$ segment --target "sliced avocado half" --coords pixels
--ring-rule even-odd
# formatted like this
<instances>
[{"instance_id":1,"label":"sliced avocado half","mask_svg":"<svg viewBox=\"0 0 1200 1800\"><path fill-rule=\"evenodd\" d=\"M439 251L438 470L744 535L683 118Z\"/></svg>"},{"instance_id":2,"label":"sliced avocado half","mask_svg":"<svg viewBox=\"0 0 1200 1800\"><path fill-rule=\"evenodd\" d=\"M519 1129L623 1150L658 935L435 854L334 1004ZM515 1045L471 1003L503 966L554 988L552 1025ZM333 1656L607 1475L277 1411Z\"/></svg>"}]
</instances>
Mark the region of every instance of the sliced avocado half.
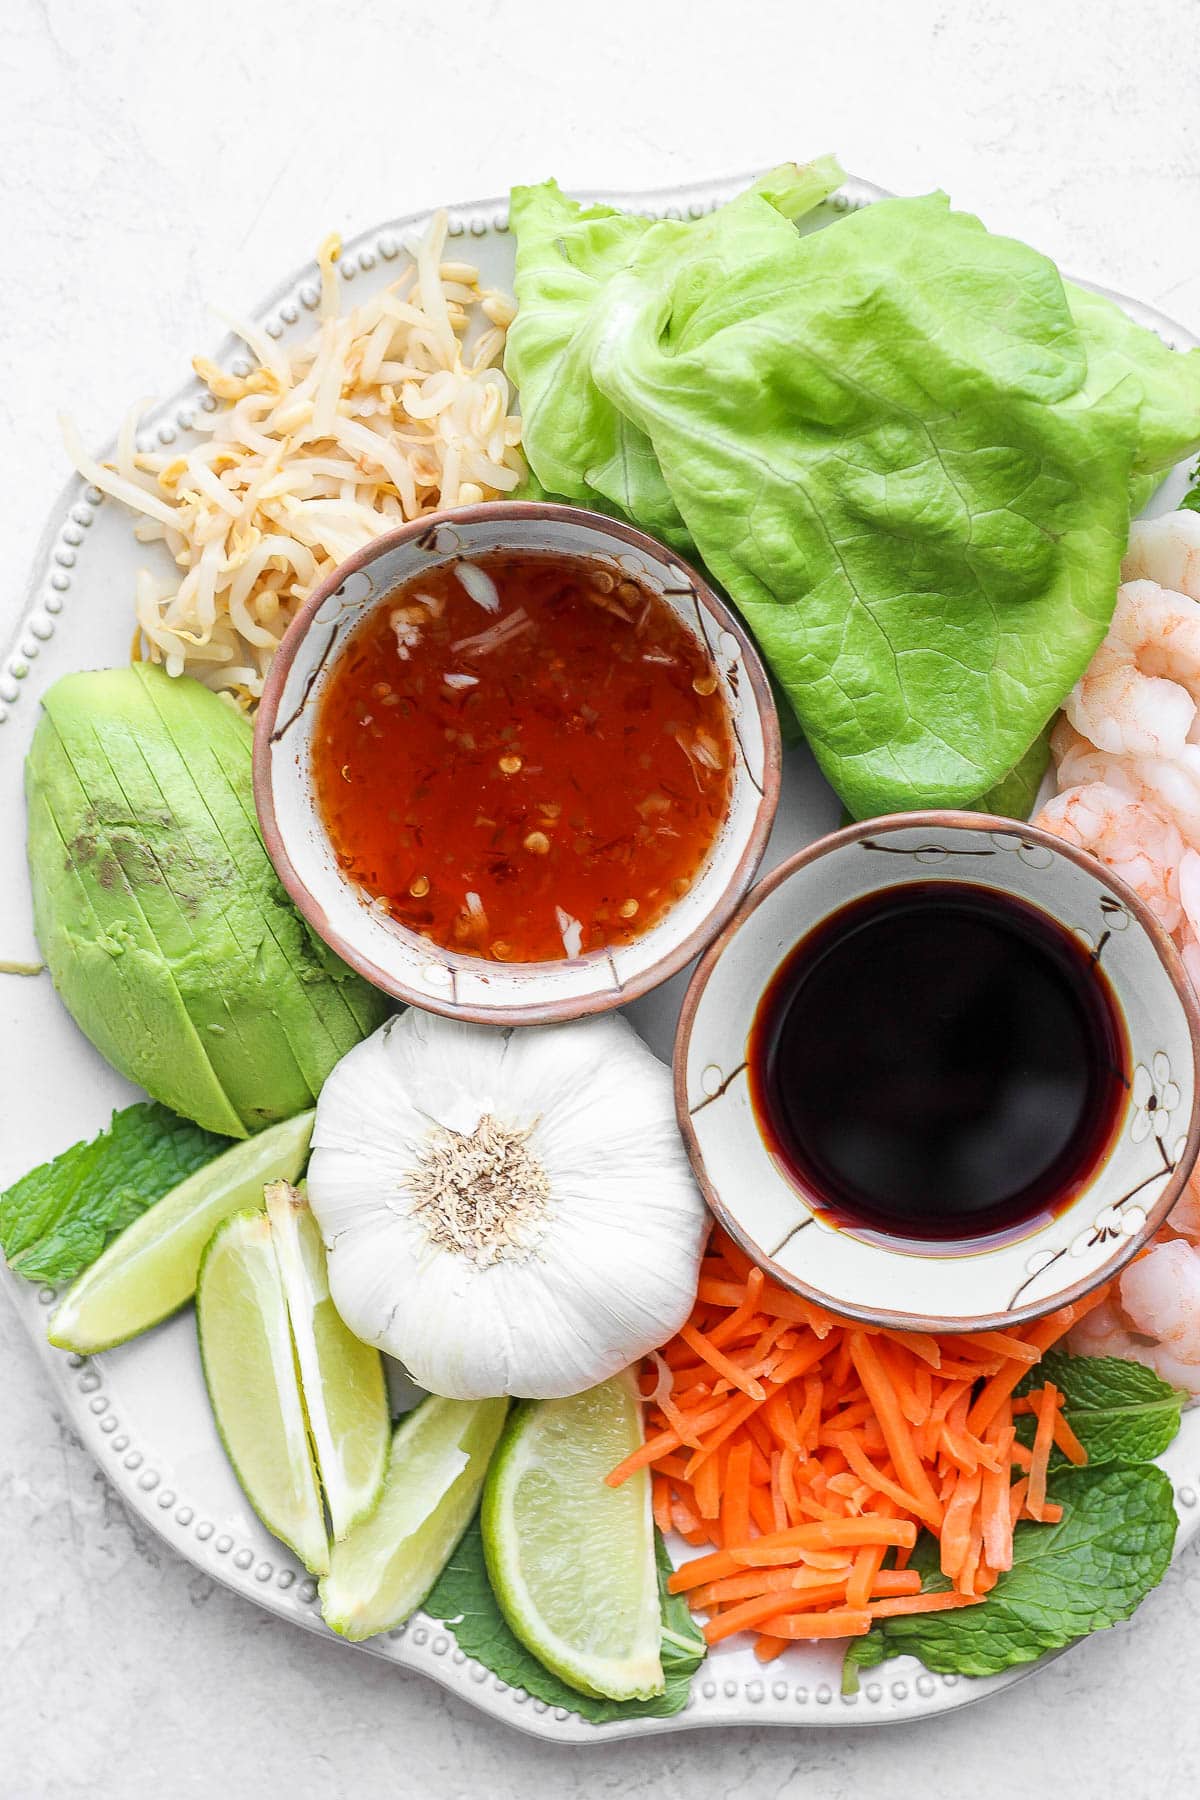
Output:
<instances>
[{"instance_id":1,"label":"sliced avocado half","mask_svg":"<svg viewBox=\"0 0 1200 1800\"><path fill-rule=\"evenodd\" d=\"M59 992L79 1024L114 1065L172 1107L216 1131L241 1136L309 1107L334 1063L387 1014L389 1002L328 953L319 956L269 862L252 813L250 728L226 704L196 682L144 665L64 677L48 691L27 764L29 847L37 935Z\"/></svg>"}]
</instances>

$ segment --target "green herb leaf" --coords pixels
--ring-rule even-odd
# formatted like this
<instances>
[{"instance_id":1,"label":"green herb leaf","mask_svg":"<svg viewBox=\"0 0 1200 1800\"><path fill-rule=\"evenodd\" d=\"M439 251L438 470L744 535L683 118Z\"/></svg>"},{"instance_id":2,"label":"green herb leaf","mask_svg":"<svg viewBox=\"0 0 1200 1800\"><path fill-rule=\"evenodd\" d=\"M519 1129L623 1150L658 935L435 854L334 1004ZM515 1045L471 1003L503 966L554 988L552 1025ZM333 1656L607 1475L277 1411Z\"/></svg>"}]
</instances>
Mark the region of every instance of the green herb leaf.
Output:
<instances>
[{"instance_id":1,"label":"green herb leaf","mask_svg":"<svg viewBox=\"0 0 1200 1800\"><path fill-rule=\"evenodd\" d=\"M1170 1562L1177 1526L1169 1478L1151 1463L1059 1470L1050 1477L1049 1496L1064 1506L1064 1519L1056 1526L1023 1522L1014 1533L1014 1562L981 1605L939 1614L912 1615L880 1621L867 1638L853 1642L847 1652L843 1685L852 1692L856 1671L895 1655L912 1654L933 1671L983 1677L1032 1660L1129 1616L1164 1574ZM938 1570L928 1570L923 1585L926 1590L944 1590L949 1584Z\"/></svg>"},{"instance_id":2,"label":"green herb leaf","mask_svg":"<svg viewBox=\"0 0 1200 1800\"><path fill-rule=\"evenodd\" d=\"M548 1671L513 1635L503 1618L488 1579L478 1518L474 1520L423 1606L427 1613L445 1623L453 1633L460 1648L511 1686L518 1687L550 1705L564 1707L597 1724L628 1717L672 1715L686 1704L692 1675L707 1651L683 1598L667 1594L666 1581L673 1568L660 1536L656 1532L656 1553L663 1618L662 1659L666 1684L665 1693L647 1701L616 1702L583 1696Z\"/></svg>"},{"instance_id":3,"label":"green herb leaf","mask_svg":"<svg viewBox=\"0 0 1200 1800\"><path fill-rule=\"evenodd\" d=\"M0 1196L0 1244L11 1268L28 1279L56 1283L74 1278L94 1261L110 1240L185 1177L229 1147L230 1141L177 1116L160 1104L142 1102L113 1114L111 1125L92 1141L79 1143L27 1174Z\"/></svg>"},{"instance_id":4,"label":"green herb leaf","mask_svg":"<svg viewBox=\"0 0 1200 1800\"><path fill-rule=\"evenodd\" d=\"M1089 1468L1112 1462L1150 1462L1165 1451L1178 1431L1186 1395L1168 1384L1142 1364L1115 1358L1076 1357L1055 1349L1048 1353L1023 1381L1017 1393L1026 1394L1051 1381L1063 1394L1065 1416L1089 1455ZM1032 1443L1036 1421L1026 1416L1017 1420L1018 1432L1023 1442ZM1055 1452L1056 1466L1066 1461Z\"/></svg>"},{"instance_id":5,"label":"green herb leaf","mask_svg":"<svg viewBox=\"0 0 1200 1800\"><path fill-rule=\"evenodd\" d=\"M1200 464L1190 472L1191 485L1179 503L1180 509L1190 510L1200 512Z\"/></svg>"}]
</instances>

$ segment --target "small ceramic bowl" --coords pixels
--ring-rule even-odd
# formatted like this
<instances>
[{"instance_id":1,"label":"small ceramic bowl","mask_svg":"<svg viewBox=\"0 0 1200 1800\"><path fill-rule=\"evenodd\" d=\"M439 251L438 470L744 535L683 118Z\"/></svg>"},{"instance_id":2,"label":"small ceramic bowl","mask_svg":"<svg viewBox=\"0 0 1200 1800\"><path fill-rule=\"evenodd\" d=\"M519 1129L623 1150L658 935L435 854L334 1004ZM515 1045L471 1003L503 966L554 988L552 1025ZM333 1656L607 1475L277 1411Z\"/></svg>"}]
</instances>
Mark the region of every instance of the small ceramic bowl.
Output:
<instances>
[{"instance_id":1,"label":"small ceramic bowl","mask_svg":"<svg viewBox=\"0 0 1200 1800\"><path fill-rule=\"evenodd\" d=\"M728 920L752 881L767 841L778 798L781 751L777 716L764 669L745 631L699 575L668 550L638 530L588 511L540 503L502 502L425 517L378 538L344 564L309 598L290 627L273 662L256 722L253 791L267 849L292 899L325 942L373 984L403 1000L448 1016L506 1025L564 1020L620 1006L666 979L690 961ZM630 944L561 961L505 964L442 949L389 918L341 871L318 812L311 763L313 730L325 683L356 626L399 585L437 564L503 549L587 557L656 590L709 650L732 718L736 759L727 816L699 878L658 924Z\"/></svg>"},{"instance_id":2,"label":"small ceramic bowl","mask_svg":"<svg viewBox=\"0 0 1200 1800\"><path fill-rule=\"evenodd\" d=\"M686 995L675 1047L677 1114L698 1179L719 1222L782 1284L841 1313L873 1324L946 1332L989 1329L1038 1316L1079 1298L1121 1268L1160 1226L1185 1184L1200 1145L1200 1010L1172 942L1133 892L1090 856L1033 827L975 814L930 811L874 820L828 836L784 863L759 884L702 959ZM898 884L932 881L981 885L1024 899L1073 931L1101 962L1127 1028L1132 1083L1109 1153L1073 1202L1054 1219L1006 1242L913 1247L856 1234L852 1226L826 1222L777 1164L761 1136L749 1093L746 1046L759 1000L785 955L820 921L860 897Z\"/></svg>"}]
</instances>

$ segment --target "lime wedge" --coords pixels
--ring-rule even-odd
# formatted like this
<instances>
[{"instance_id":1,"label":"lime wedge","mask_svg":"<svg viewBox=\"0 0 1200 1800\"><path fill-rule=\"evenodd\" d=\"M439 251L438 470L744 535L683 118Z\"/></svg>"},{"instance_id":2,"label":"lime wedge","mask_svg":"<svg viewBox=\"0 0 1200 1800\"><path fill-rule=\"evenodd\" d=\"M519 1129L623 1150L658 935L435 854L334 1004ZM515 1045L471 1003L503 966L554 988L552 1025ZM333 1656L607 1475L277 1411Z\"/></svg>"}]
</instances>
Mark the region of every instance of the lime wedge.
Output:
<instances>
[{"instance_id":1,"label":"lime wedge","mask_svg":"<svg viewBox=\"0 0 1200 1800\"><path fill-rule=\"evenodd\" d=\"M286 1543L313 1573L322 1574L329 1568L329 1550L321 1499L309 1443L284 1292L266 1213L247 1211L235 1215L219 1226L202 1258L196 1291L197 1321L202 1364L215 1420L229 1460L249 1501L269 1530Z\"/></svg>"},{"instance_id":2,"label":"lime wedge","mask_svg":"<svg viewBox=\"0 0 1200 1800\"><path fill-rule=\"evenodd\" d=\"M629 1376L623 1374L572 1398L521 1403L514 1411L487 1477L482 1510L482 1533L489 1575L499 1604L512 1631L547 1668L582 1693L619 1700L649 1698L665 1691L660 1654L661 1626L648 1473L640 1471L615 1490L603 1478L642 1442L641 1407Z\"/></svg>"},{"instance_id":3,"label":"lime wedge","mask_svg":"<svg viewBox=\"0 0 1200 1800\"><path fill-rule=\"evenodd\" d=\"M303 1194L284 1180L267 1184L266 1201L272 1241L282 1279L312 1443L335 1540L342 1540L354 1525L372 1511L382 1489L387 1461L390 1425L384 1370L379 1350L358 1340L343 1322L330 1297L325 1252L319 1228Z\"/></svg>"},{"instance_id":4,"label":"lime wedge","mask_svg":"<svg viewBox=\"0 0 1200 1800\"><path fill-rule=\"evenodd\" d=\"M238 1143L177 1185L134 1221L71 1286L49 1324L50 1343L85 1356L111 1348L162 1321L192 1298L203 1249L221 1220L250 1205L261 1205L263 1184L274 1179L295 1180L304 1166L315 1113L311 1110Z\"/></svg>"},{"instance_id":5,"label":"lime wedge","mask_svg":"<svg viewBox=\"0 0 1200 1800\"><path fill-rule=\"evenodd\" d=\"M371 1516L333 1549L330 1570L321 1583L322 1612L332 1630L357 1641L394 1626L412 1614L430 1591L472 1518L489 1462L503 1425L509 1401L502 1398L466 1402L431 1396L401 1421L394 1434L382 1498Z\"/></svg>"}]
</instances>

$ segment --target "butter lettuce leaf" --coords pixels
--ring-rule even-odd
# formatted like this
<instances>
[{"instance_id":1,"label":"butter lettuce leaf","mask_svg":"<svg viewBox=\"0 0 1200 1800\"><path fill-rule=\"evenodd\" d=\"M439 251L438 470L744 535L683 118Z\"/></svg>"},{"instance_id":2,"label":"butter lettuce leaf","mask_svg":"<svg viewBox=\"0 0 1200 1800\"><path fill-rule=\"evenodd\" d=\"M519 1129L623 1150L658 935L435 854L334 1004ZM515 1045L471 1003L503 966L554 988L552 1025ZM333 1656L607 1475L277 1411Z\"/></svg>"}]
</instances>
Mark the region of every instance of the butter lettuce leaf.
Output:
<instances>
[{"instance_id":1,"label":"butter lettuce leaf","mask_svg":"<svg viewBox=\"0 0 1200 1800\"><path fill-rule=\"evenodd\" d=\"M528 459L545 486L585 504L601 499L699 558L747 618L823 769L853 815L975 802L1015 770L1091 657L1110 618L1129 521L1131 486L1200 443L1200 353L1172 353L1098 297L1067 290L1053 264L1028 247L994 235L939 196L880 202L806 235L754 190L696 221L645 222L573 207L553 186L514 191L519 313L509 338L507 364L520 389Z\"/></svg>"},{"instance_id":2,"label":"butter lettuce leaf","mask_svg":"<svg viewBox=\"0 0 1200 1800\"><path fill-rule=\"evenodd\" d=\"M531 462L542 491L629 519L692 559L697 551L664 478L651 439L597 384L590 369L598 335L612 328L608 285L620 277L648 233L653 233L656 256L695 255L708 235L709 220L656 222L600 204L582 208L562 194L555 181L512 191L521 308L509 334L508 368L518 378L524 433L536 437L538 452ZM804 165L782 165L759 179L750 191L776 218L794 220L813 210L841 184L845 174L832 156Z\"/></svg>"},{"instance_id":3,"label":"butter lettuce leaf","mask_svg":"<svg viewBox=\"0 0 1200 1800\"><path fill-rule=\"evenodd\" d=\"M0 1243L11 1269L27 1279L55 1283L72 1280L97 1258L108 1242L173 1187L230 1146L232 1140L207 1131L156 1103L140 1102L114 1113L109 1127L92 1140L75 1144L52 1160L37 1167L0 1194Z\"/></svg>"}]
</instances>

